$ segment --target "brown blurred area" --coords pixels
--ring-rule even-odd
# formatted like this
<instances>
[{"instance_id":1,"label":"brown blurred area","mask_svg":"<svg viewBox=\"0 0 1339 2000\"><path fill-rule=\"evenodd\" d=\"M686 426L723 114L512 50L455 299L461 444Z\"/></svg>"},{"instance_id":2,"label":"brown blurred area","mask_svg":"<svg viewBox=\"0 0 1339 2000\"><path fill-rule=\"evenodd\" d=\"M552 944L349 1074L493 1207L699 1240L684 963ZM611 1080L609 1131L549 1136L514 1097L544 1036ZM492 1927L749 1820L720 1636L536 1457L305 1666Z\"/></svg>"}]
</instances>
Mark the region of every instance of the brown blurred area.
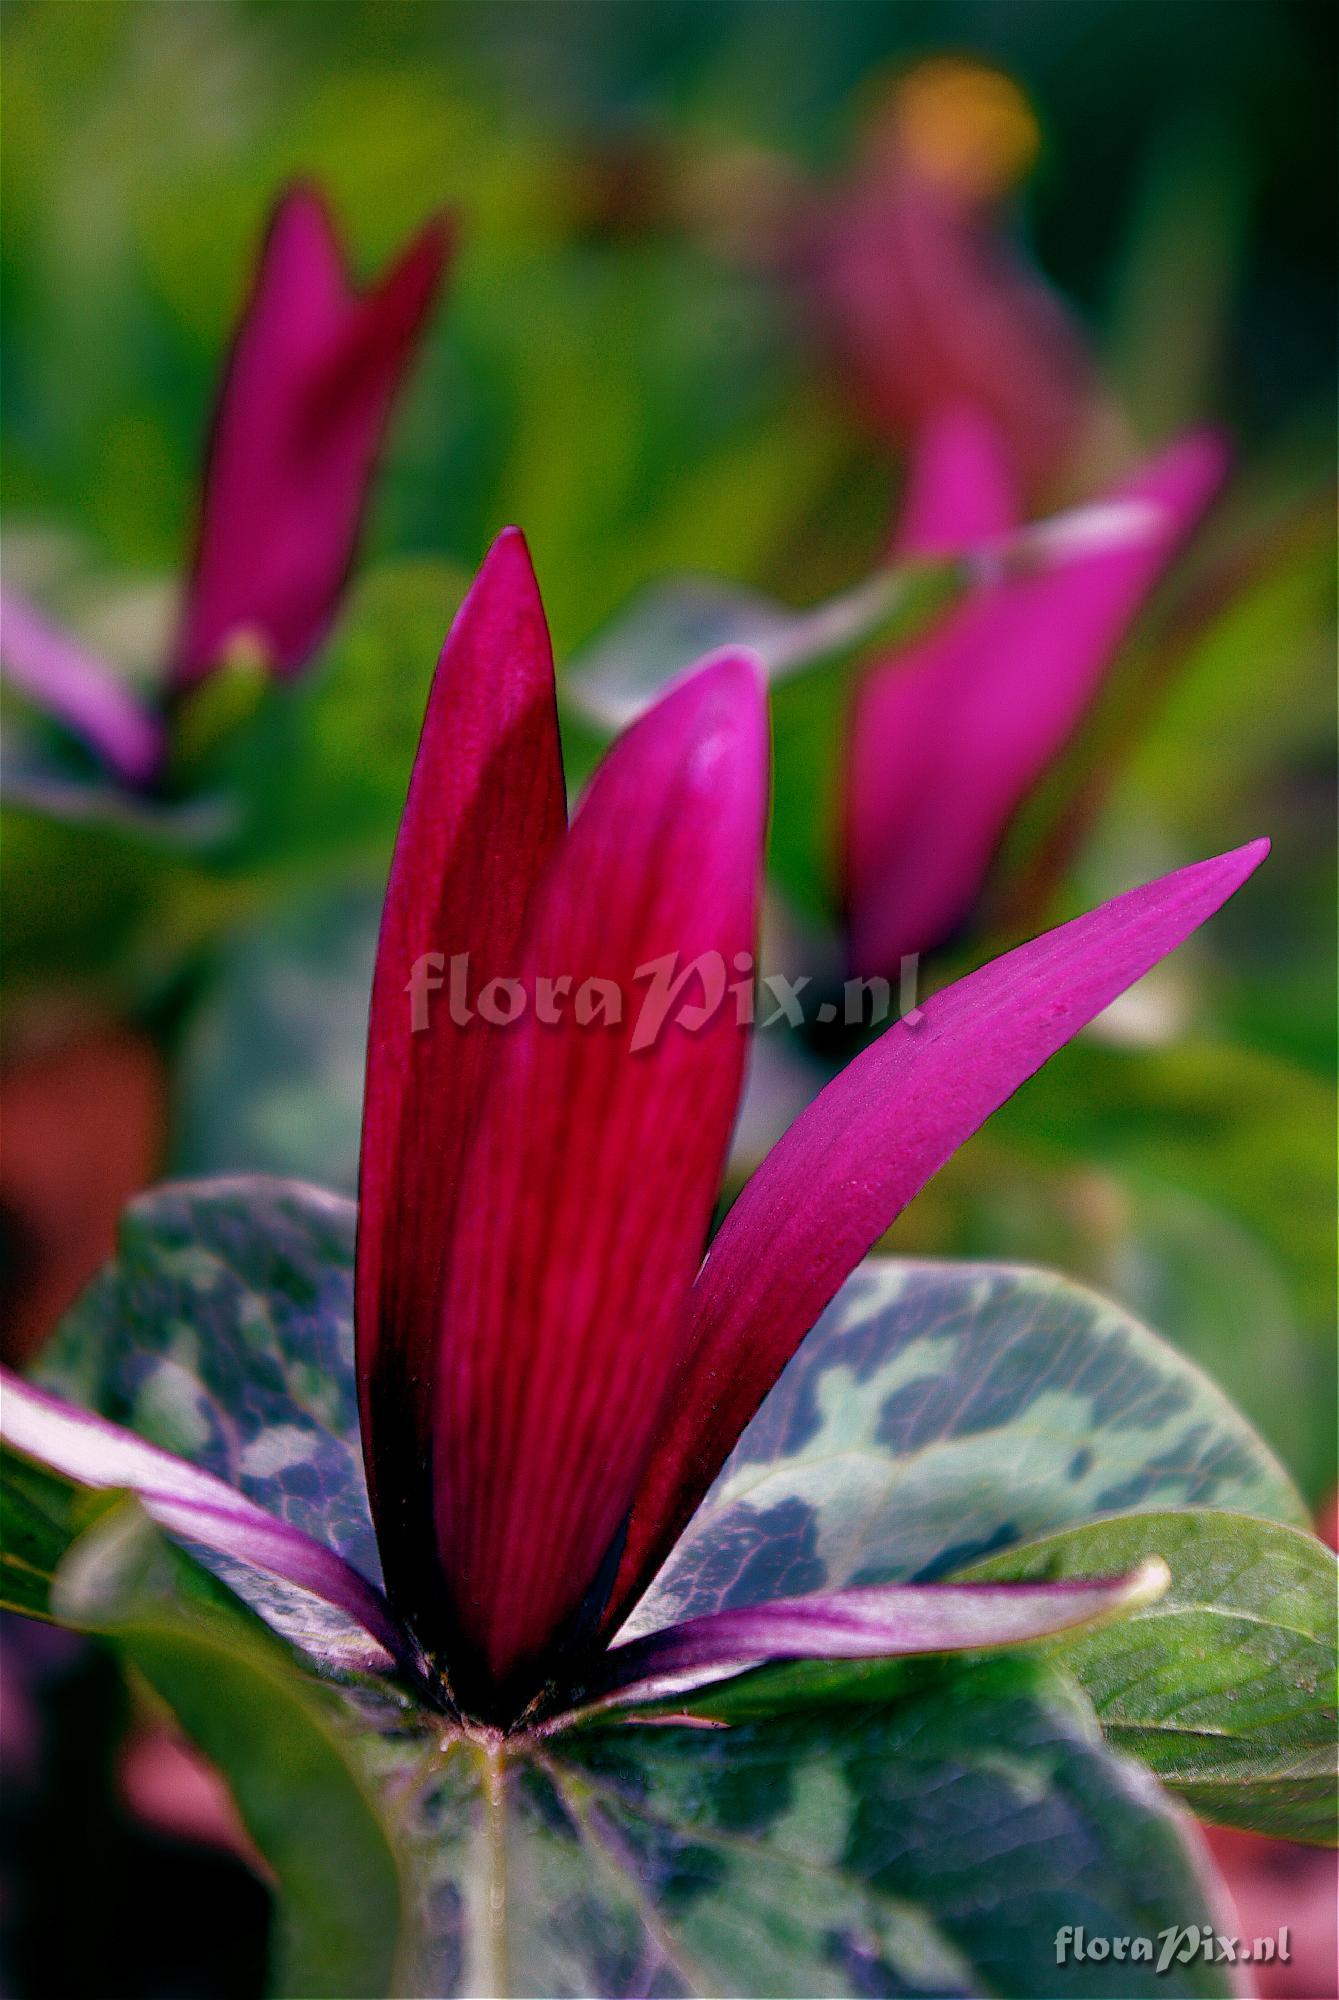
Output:
<instances>
[{"instance_id":1,"label":"brown blurred area","mask_svg":"<svg viewBox=\"0 0 1339 2000\"><path fill-rule=\"evenodd\" d=\"M13 1366L28 1361L113 1248L118 1216L133 1193L156 1177L162 1161L166 1127L166 1085L162 1061L151 1039L135 1030L109 1022L86 1021L51 1034L32 1023L9 1035L0 1071L0 1319L4 1360Z\"/></svg>"}]
</instances>

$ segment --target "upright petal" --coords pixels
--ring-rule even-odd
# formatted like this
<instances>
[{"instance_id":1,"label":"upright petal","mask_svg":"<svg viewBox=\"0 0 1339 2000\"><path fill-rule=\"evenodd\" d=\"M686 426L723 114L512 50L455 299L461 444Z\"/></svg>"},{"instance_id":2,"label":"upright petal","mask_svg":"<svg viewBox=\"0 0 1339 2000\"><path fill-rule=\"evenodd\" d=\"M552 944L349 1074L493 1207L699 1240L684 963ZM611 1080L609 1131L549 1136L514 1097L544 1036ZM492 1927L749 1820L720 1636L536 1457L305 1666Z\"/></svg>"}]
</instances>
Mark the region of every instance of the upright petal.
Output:
<instances>
[{"instance_id":1,"label":"upright petal","mask_svg":"<svg viewBox=\"0 0 1339 2000\"><path fill-rule=\"evenodd\" d=\"M1165 514L1161 530L1116 550L1075 559L987 589L919 643L867 673L853 703L848 770L846 860L851 960L860 973L890 975L903 957L940 944L971 909L1013 814L1076 729L1146 598L1217 490L1226 458L1219 439L1201 434L1172 446L1111 497L1152 502ZM931 522L930 552L945 529L942 509ZM926 531L920 518L914 524L918 543Z\"/></svg>"},{"instance_id":2,"label":"upright petal","mask_svg":"<svg viewBox=\"0 0 1339 2000\"><path fill-rule=\"evenodd\" d=\"M130 785L141 785L154 775L164 747L161 719L142 705L109 664L88 651L72 636L49 623L32 605L8 590L0 600L0 670L26 697L78 737L110 771Z\"/></svg>"},{"instance_id":3,"label":"upright petal","mask_svg":"<svg viewBox=\"0 0 1339 2000\"><path fill-rule=\"evenodd\" d=\"M301 667L330 624L352 558L371 479L396 392L438 290L448 250L446 224L436 218L377 286L361 298L350 289L330 216L315 191L298 185L280 199L224 377L209 447L196 552L173 664L173 680L179 689L200 680L239 636L253 639L280 673Z\"/></svg>"},{"instance_id":4,"label":"upright petal","mask_svg":"<svg viewBox=\"0 0 1339 2000\"><path fill-rule=\"evenodd\" d=\"M650 1449L683 1330L686 1299L703 1250L740 1085L747 1034L728 986L754 944L765 810L766 716L760 673L750 656L725 654L680 685L621 738L595 777L537 900L527 936L521 1016L495 1033L487 1097L463 1182L444 1304L434 1432L439 1546L454 1629L453 1684L468 1702L515 1706L540 1684L555 1645L609 1588L619 1532ZM566 981L566 994L544 989L545 979Z\"/></svg>"},{"instance_id":5,"label":"upright petal","mask_svg":"<svg viewBox=\"0 0 1339 2000\"><path fill-rule=\"evenodd\" d=\"M993 1111L1067 1041L1218 909L1263 859L1269 844L1263 840L1139 887L995 960L926 1000L916 1023L899 1020L842 1072L799 1117L746 1185L716 1237L694 1290L689 1335L667 1405L669 1422L636 1503L606 1628L620 1621L667 1554L758 1405L839 1285L912 1198Z\"/></svg>"},{"instance_id":6,"label":"upright petal","mask_svg":"<svg viewBox=\"0 0 1339 2000\"><path fill-rule=\"evenodd\" d=\"M480 983L518 969L523 918L535 884L563 834L565 810L550 641L524 538L512 528L496 541L447 636L435 676L391 866L373 979L364 1101L356 1275L357 1356L363 1444L373 1512L388 1586L399 1602L420 1600L422 1580L434 1578L426 1416L446 1254L465 1147L475 1122L489 1049L487 1035L450 1004L450 959L465 955L471 979Z\"/></svg>"}]
</instances>

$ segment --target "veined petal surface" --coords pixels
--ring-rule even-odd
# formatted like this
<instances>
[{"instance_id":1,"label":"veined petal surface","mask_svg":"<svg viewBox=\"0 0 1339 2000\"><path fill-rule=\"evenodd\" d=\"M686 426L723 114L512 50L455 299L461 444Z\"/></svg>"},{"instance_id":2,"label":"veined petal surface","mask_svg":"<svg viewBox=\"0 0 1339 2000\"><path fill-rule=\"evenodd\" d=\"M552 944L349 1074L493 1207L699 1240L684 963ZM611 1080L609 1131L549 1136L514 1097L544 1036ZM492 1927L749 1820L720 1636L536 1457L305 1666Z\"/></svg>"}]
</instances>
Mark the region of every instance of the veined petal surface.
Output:
<instances>
[{"instance_id":1,"label":"veined petal surface","mask_svg":"<svg viewBox=\"0 0 1339 2000\"><path fill-rule=\"evenodd\" d=\"M622 737L597 774L539 893L528 930L518 1018L493 1036L486 1102L463 1180L445 1296L433 1418L438 1545L449 1583L459 1667L496 1691L526 1671L575 1619L617 1550L614 1544L661 1421L660 1404L683 1338L686 1298L700 1260L739 1092L748 1033L729 988L755 941L766 792L766 711L759 669L748 655L724 654L682 684Z\"/></svg>"},{"instance_id":2,"label":"veined petal surface","mask_svg":"<svg viewBox=\"0 0 1339 2000\"><path fill-rule=\"evenodd\" d=\"M450 963L459 958L474 989L519 967L522 929L533 889L564 833L565 802L548 631L525 541L513 528L497 540L451 627L437 667L390 871L373 978L364 1099L356 1286L357 1361L364 1456L388 1587L397 1598L418 1601L437 1570L432 1552L428 1417L443 1285L461 1169L493 1050L487 1026L454 1004Z\"/></svg>"}]
</instances>

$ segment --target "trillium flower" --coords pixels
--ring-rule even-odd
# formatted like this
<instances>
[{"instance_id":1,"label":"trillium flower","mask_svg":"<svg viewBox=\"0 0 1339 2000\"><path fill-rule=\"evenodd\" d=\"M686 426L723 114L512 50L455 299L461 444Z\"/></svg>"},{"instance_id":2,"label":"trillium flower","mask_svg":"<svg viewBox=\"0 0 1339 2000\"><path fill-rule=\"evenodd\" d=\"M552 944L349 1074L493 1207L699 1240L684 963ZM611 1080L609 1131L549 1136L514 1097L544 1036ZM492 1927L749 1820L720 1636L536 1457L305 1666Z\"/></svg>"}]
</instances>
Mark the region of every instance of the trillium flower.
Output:
<instances>
[{"instance_id":1,"label":"trillium flower","mask_svg":"<svg viewBox=\"0 0 1339 2000\"><path fill-rule=\"evenodd\" d=\"M277 675L299 670L326 634L343 590L390 413L441 284L449 247L446 222L435 218L366 293L353 289L330 214L316 190L296 184L277 203L223 378L206 463L195 551L163 692L165 702L181 696L218 668L233 650L245 645ZM108 664L81 647L10 592L0 603L0 662L15 685L80 739L116 777L133 788L155 775L166 747L163 705L141 702Z\"/></svg>"},{"instance_id":2,"label":"trillium flower","mask_svg":"<svg viewBox=\"0 0 1339 2000\"><path fill-rule=\"evenodd\" d=\"M747 1011L713 975L747 964L757 917L767 791L767 725L761 671L746 652L715 655L618 739L567 824L549 636L524 541L511 530L496 543L454 623L439 661L390 873L371 998L355 1291L362 1443L386 1594L343 1560L204 1472L22 1383L6 1383L2 1429L9 1443L91 1484L129 1486L168 1530L283 1576L337 1605L441 1707L493 1728L537 1727L578 1707L686 1689L770 1659L934 1652L1030 1639L1141 1601L1166 1581L1156 1561L1126 1576L1052 1583L857 1586L741 1607L631 1637L623 1630L748 1422L846 1276L953 1151L1043 1062L1219 907L1263 858L1263 840L1130 891L943 989L868 1048L803 1112L743 1190L707 1247L748 1041ZM467 954L479 1006L419 1005Z\"/></svg>"},{"instance_id":3,"label":"trillium flower","mask_svg":"<svg viewBox=\"0 0 1339 2000\"><path fill-rule=\"evenodd\" d=\"M1024 96L1010 78L972 63L949 57L921 64L900 81L868 124L857 169L811 224L800 271L820 327L867 424L900 447L935 408L946 401L968 400L988 413L1006 444L1017 474L1034 494L1053 480L1100 411L1100 390L1084 342L1066 309L1009 238L1001 217L1002 197L1031 165L1038 147L1038 124Z\"/></svg>"},{"instance_id":4,"label":"trillium flower","mask_svg":"<svg viewBox=\"0 0 1339 2000\"><path fill-rule=\"evenodd\" d=\"M171 668L175 686L189 686L211 670L239 638L249 637L278 674L293 673L311 655L330 625L351 560L390 411L441 283L448 249L446 221L435 218L365 294L352 288L332 218L316 190L297 185L277 205L224 378L207 458L196 550Z\"/></svg>"},{"instance_id":5,"label":"trillium flower","mask_svg":"<svg viewBox=\"0 0 1339 2000\"><path fill-rule=\"evenodd\" d=\"M872 666L863 675L850 716L844 811L844 881L851 962L861 974L896 974L901 959L940 945L972 911L1009 822L1080 724L1142 606L1220 487L1226 467L1226 450L1218 437L1202 432L1184 437L1148 460L1106 497L1106 505L1147 504L1151 530L1116 545L983 584L924 637ZM1022 517L1004 438L994 421L974 406L958 404L937 410L918 434L895 548L902 558L941 556L1014 534Z\"/></svg>"}]
</instances>

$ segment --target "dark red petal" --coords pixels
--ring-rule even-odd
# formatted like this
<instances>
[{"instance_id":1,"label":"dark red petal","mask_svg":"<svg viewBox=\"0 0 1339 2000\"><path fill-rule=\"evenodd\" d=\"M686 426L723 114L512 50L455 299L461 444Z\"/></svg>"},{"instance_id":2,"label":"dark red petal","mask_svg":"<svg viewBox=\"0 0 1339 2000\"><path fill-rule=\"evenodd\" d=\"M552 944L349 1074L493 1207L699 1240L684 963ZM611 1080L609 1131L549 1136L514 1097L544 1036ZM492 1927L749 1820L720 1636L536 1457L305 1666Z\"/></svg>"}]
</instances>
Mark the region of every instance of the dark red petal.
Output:
<instances>
[{"instance_id":1,"label":"dark red petal","mask_svg":"<svg viewBox=\"0 0 1339 2000\"><path fill-rule=\"evenodd\" d=\"M464 1180L444 1306L434 1434L439 1542L459 1642L452 1667L467 1701L520 1684L577 1614L608 1558L641 1476L683 1330L686 1299L703 1250L739 1089L748 1032L729 992L698 1022L686 1008L710 1004L695 973L655 1033L648 967L672 954L680 971L704 956L707 979L736 980L736 956L753 950L765 812L766 711L758 668L749 656L723 655L682 684L623 736L597 773L538 900L527 935L524 1016L495 1033L487 1098ZM621 1022L580 1025L573 1002L593 977L621 996ZM537 1018L540 978L569 976L573 985L556 1026Z\"/></svg>"},{"instance_id":2,"label":"dark red petal","mask_svg":"<svg viewBox=\"0 0 1339 2000\"><path fill-rule=\"evenodd\" d=\"M435 1574L428 1481L428 1391L440 1320L440 1297L462 1162L477 1113L489 1050L487 1035L456 1024L449 1003L450 957L468 953L471 979L480 982L517 970L525 911L535 884L562 837L565 813L550 641L524 538L513 528L496 541L450 630L437 667L390 871L371 998L363 1124L356 1285L357 1352L364 1452L383 1565L392 1594L402 1600ZM428 1025L414 1029L415 989Z\"/></svg>"}]
</instances>

